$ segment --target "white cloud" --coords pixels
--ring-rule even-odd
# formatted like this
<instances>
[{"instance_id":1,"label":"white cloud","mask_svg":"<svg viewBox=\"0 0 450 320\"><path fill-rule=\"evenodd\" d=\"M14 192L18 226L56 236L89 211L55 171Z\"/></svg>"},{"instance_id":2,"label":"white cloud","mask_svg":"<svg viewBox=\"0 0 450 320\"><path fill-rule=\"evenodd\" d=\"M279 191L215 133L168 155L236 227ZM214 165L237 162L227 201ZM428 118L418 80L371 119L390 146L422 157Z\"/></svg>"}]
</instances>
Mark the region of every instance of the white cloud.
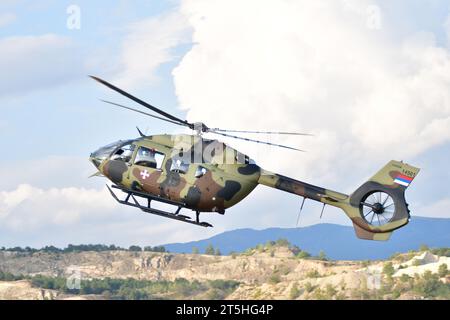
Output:
<instances>
[{"instance_id":1,"label":"white cloud","mask_svg":"<svg viewBox=\"0 0 450 320\"><path fill-rule=\"evenodd\" d=\"M429 203L425 205L419 206L416 211L416 212L422 216L430 217L445 218L449 218L450 214L450 198L445 198L440 200L433 203Z\"/></svg>"},{"instance_id":2,"label":"white cloud","mask_svg":"<svg viewBox=\"0 0 450 320\"><path fill-rule=\"evenodd\" d=\"M70 187L62 188L38 188L28 184L22 184L13 190L0 192L0 242L5 246L27 245L38 247L51 244L58 246L65 246L70 243L112 243L127 246L131 244L148 245L198 239L211 234L211 232L199 233L199 228L175 221L169 221L160 217L145 214L140 210L119 205L110 195L106 188L98 189L94 188L90 189Z\"/></svg>"},{"instance_id":3,"label":"white cloud","mask_svg":"<svg viewBox=\"0 0 450 320\"><path fill-rule=\"evenodd\" d=\"M7 246L30 245L37 247L50 244L64 246L70 243L111 243L127 246L131 244L152 245L204 238L224 230L222 226L228 220L219 214L206 214L203 218L214 223L218 227L213 229L205 229L197 227L151 215L134 208L118 205L105 188L106 178L88 178L96 169L83 157L50 156L45 158L18 162L3 166L0 171L0 243ZM157 205L163 209L171 210L175 209ZM189 209L184 213L189 215ZM118 192L119 197L124 196Z\"/></svg>"},{"instance_id":4,"label":"white cloud","mask_svg":"<svg viewBox=\"0 0 450 320\"><path fill-rule=\"evenodd\" d=\"M69 186L82 187L80 186L98 187L99 185L94 183L99 180L87 179L91 174L95 173L96 170L86 157L50 156L44 158L23 160L13 162L0 166L0 175L2 178L0 181L0 190L8 190L13 189L22 184L29 184L39 188L48 188L55 187L60 188Z\"/></svg>"},{"instance_id":5,"label":"white cloud","mask_svg":"<svg viewBox=\"0 0 450 320\"><path fill-rule=\"evenodd\" d=\"M22 231L31 230L54 224L59 225L73 224L77 222L81 219L91 220L95 217L107 214L107 212L113 209L116 204L112 201L105 190L88 189L80 188L59 188L44 189L33 187L27 184L17 186L16 190L0 192L0 217L3 226L7 226L13 229Z\"/></svg>"},{"instance_id":6,"label":"white cloud","mask_svg":"<svg viewBox=\"0 0 450 320\"><path fill-rule=\"evenodd\" d=\"M192 40L193 46L173 72L177 96L190 121L204 121L208 126L238 129L279 129L316 133L315 138L296 138L274 137L274 142L297 146L309 151L303 154L231 140L230 144L254 157L260 165L270 170L347 193L351 192L391 159L410 161L427 150L448 144L450 140L450 54L448 49L437 45L433 34L421 32L400 40L391 38L392 24L384 24L383 13L374 1L281 1L277 0L255 1L184 0L180 11L186 15L193 30ZM229 211L251 226L290 225L299 206L295 200L288 202L274 191L269 198L257 192L246 199L249 205L241 204ZM305 210L303 224L319 223L320 204ZM327 221L342 223L349 222L344 214L333 211ZM258 212L258 219L250 218L248 207ZM280 204L275 208L270 205L274 202Z\"/></svg>"},{"instance_id":7,"label":"white cloud","mask_svg":"<svg viewBox=\"0 0 450 320\"><path fill-rule=\"evenodd\" d=\"M17 16L12 13L5 13L1 14L0 12L0 28L8 25L12 23L16 20Z\"/></svg>"},{"instance_id":8,"label":"white cloud","mask_svg":"<svg viewBox=\"0 0 450 320\"><path fill-rule=\"evenodd\" d=\"M82 58L73 43L69 38L52 34L47 34L38 36L15 36L0 39L0 68L3 72L0 75L0 96L18 93L26 93L33 90L44 88L48 86L57 85L72 80L74 77L85 76Z\"/></svg>"},{"instance_id":9,"label":"white cloud","mask_svg":"<svg viewBox=\"0 0 450 320\"><path fill-rule=\"evenodd\" d=\"M398 43L390 42L389 31L380 21L380 28L369 28L367 22L374 10L364 10L374 6L374 1L274 1L221 1L185 0L181 7L193 29L193 46L174 71L176 90L180 103L188 112L188 119L205 121L209 126L240 128L270 129L279 128L317 133L316 137L277 140L290 144L299 145L309 151L305 156L280 150L277 158L273 152L258 153L259 160L270 169L281 170L299 177L319 179L323 181L338 181L343 175L354 179L354 172L367 174L367 168L376 169L392 158L409 159L433 147L450 140L450 128L448 124L450 113L450 55L448 50L437 46L432 35L423 33L413 36ZM233 143L244 150L253 150L247 143Z\"/></svg>"},{"instance_id":10,"label":"white cloud","mask_svg":"<svg viewBox=\"0 0 450 320\"><path fill-rule=\"evenodd\" d=\"M171 61L175 58L173 49L185 41L186 41L187 23L184 17L176 11L167 14L149 18L135 23L128 27L128 33L122 43L121 62L121 67L122 71L117 75L117 83L121 86L128 88L132 86L137 86L141 87L146 85L153 84L157 79L156 73L159 66L163 64Z\"/></svg>"}]
</instances>

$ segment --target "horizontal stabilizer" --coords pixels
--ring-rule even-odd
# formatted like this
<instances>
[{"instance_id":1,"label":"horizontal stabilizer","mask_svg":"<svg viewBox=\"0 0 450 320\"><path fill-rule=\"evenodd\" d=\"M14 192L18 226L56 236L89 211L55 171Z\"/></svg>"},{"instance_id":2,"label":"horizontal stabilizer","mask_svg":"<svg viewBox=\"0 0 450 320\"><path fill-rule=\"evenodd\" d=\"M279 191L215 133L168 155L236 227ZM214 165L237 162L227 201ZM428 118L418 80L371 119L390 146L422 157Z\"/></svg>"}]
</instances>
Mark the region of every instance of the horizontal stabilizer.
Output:
<instances>
[{"instance_id":1,"label":"horizontal stabilizer","mask_svg":"<svg viewBox=\"0 0 450 320\"><path fill-rule=\"evenodd\" d=\"M366 240L372 240L385 241L389 240L390 236L391 236L392 232L374 233L362 228L356 224L354 222L353 224L356 234L358 238Z\"/></svg>"}]
</instances>

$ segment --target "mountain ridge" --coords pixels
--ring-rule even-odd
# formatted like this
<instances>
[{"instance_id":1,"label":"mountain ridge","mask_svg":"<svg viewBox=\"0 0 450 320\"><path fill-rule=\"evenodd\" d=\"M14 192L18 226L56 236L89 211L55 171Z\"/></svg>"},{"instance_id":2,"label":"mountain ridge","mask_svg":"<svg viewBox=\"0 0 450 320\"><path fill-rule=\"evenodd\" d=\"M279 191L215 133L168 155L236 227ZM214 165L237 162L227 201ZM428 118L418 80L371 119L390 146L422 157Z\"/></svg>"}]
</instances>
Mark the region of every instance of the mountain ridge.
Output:
<instances>
[{"instance_id":1,"label":"mountain ridge","mask_svg":"<svg viewBox=\"0 0 450 320\"><path fill-rule=\"evenodd\" d=\"M194 246L203 253L207 246L211 245L220 250L222 254L229 254L233 252L241 252L256 245L281 238L287 239L290 243L298 246L302 249L316 255L321 251L325 252L329 258L340 260L352 260L385 259L398 252L404 252L417 249L424 244L430 247L450 247L450 218L432 218L416 216L412 218L409 224L404 228L395 231L390 240L383 242L363 240L356 238L353 227L327 223L298 228L282 228L276 227L259 230L247 228L226 231L206 239L182 243L173 243L165 244L164 247L171 252L180 253L191 253Z\"/></svg>"}]
</instances>

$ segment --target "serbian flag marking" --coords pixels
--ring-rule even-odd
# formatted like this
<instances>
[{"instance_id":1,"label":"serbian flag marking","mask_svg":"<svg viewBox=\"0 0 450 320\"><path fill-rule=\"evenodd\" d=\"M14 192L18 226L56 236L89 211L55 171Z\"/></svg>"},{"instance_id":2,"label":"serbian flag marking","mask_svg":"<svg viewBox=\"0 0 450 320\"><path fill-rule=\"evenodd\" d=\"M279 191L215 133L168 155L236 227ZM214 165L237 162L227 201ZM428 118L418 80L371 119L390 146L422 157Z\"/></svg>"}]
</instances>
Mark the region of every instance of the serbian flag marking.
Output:
<instances>
[{"instance_id":1,"label":"serbian flag marking","mask_svg":"<svg viewBox=\"0 0 450 320\"><path fill-rule=\"evenodd\" d=\"M396 178L394 180L395 183L402 185L406 187L412 182L413 178L402 174L398 174Z\"/></svg>"}]
</instances>

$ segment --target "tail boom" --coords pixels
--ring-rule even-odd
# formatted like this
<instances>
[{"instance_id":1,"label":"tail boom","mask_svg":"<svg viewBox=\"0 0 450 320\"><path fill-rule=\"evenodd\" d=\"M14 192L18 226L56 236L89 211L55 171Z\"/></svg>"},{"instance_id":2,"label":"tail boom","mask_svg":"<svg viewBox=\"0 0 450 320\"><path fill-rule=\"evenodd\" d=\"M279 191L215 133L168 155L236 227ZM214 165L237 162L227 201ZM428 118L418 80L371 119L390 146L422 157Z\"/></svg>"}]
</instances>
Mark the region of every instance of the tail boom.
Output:
<instances>
[{"instance_id":1,"label":"tail boom","mask_svg":"<svg viewBox=\"0 0 450 320\"><path fill-rule=\"evenodd\" d=\"M373 240L388 240L392 232L408 223L410 215L404 194L406 189L418 173L419 169L399 161L391 161L354 192L348 195L321 187L316 186L281 175L262 170L258 183L329 205L341 208L352 221L357 236L362 239Z\"/></svg>"},{"instance_id":2,"label":"tail boom","mask_svg":"<svg viewBox=\"0 0 450 320\"><path fill-rule=\"evenodd\" d=\"M341 202L349 198L349 195L344 194L321 187L313 185L281 175L272 173L268 171L262 170L258 183L303 197L324 203L337 206Z\"/></svg>"}]
</instances>

